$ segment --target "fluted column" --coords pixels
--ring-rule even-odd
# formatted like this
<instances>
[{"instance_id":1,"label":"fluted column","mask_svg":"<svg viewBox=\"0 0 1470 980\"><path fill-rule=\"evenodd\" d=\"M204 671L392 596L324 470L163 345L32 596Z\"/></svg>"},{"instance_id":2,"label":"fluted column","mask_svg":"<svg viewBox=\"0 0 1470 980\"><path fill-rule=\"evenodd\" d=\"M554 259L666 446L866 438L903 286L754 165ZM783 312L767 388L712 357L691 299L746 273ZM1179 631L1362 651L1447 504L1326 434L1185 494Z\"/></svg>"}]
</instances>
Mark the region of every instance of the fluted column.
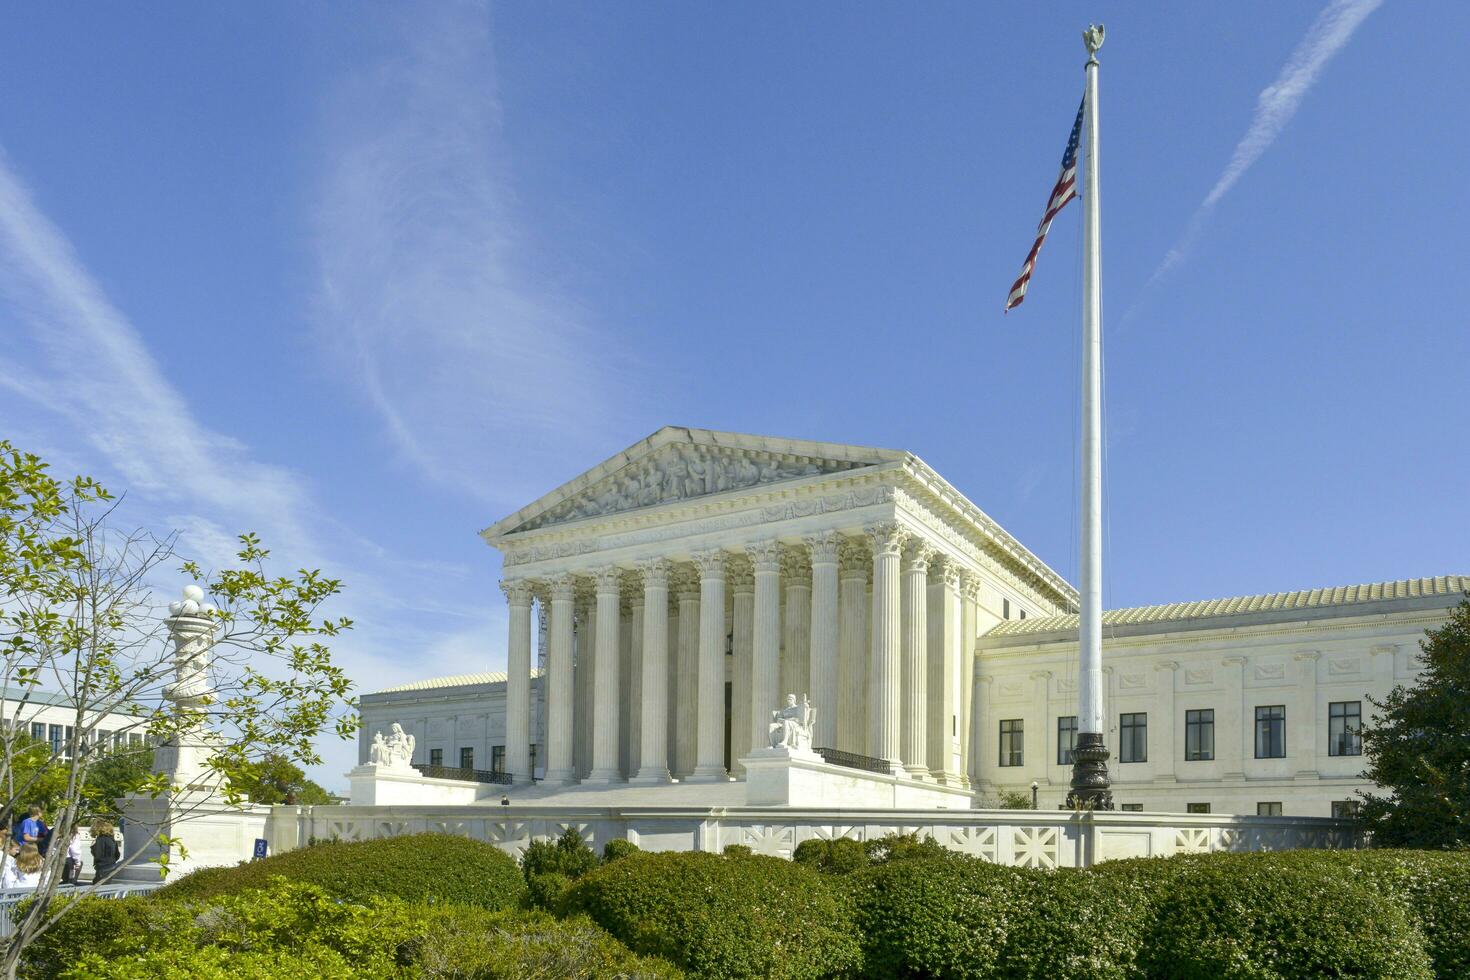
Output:
<instances>
[{"instance_id":1,"label":"fluted column","mask_svg":"<svg viewBox=\"0 0 1470 980\"><path fill-rule=\"evenodd\" d=\"M549 783L565 783L574 781L573 758L573 649L575 582L570 574L562 574L551 581L551 615L548 660L549 684L547 702L547 736L545 780Z\"/></svg>"},{"instance_id":2,"label":"fluted column","mask_svg":"<svg viewBox=\"0 0 1470 980\"><path fill-rule=\"evenodd\" d=\"M959 759L962 665L960 630L962 617L959 569L953 560L946 559L933 577L930 587L931 613L929 663L929 768L936 779L945 785L960 787L964 782Z\"/></svg>"},{"instance_id":3,"label":"fluted column","mask_svg":"<svg viewBox=\"0 0 1470 980\"><path fill-rule=\"evenodd\" d=\"M726 635L725 620L725 556L722 551L714 550L696 554L695 561L700 579L700 610L697 691L698 706L695 765L690 780L711 781L727 778L724 763L724 659Z\"/></svg>"},{"instance_id":4,"label":"fluted column","mask_svg":"<svg viewBox=\"0 0 1470 980\"><path fill-rule=\"evenodd\" d=\"M809 649L810 664L808 688L812 702L816 707L814 745L818 747L836 747L836 716L838 705L838 668L839 590L838 569L840 536L833 530L806 538L805 543L809 550L812 571L811 618Z\"/></svg>"},{"instance_id":5,"label":"fluted column","mask_svg":"<svg viewBox=\"0 0 1470 980\"><path fill-rule=\"evenodd\" d=\"M781 695L795 694L799 702L804 694L809 694L812 584L810 564L804 552L790 549L783 554L782 567L783 585L785 596L782 636Z\"/></svg>"},{"instance_id":6,"label":"fluted column","mask_svg":"<svg viewBox=\"0 0 1470 980\"><path fill-rule=\"evenodd\" d=\"M925 540L916 539L906 543L902 576L901 686L902 692L900 752L909 777L919 779L929 779L927 736L928 629L927 624L928 594L927 582L929 561L935 550Z\"/></svg>"},{"instance_id":7,"label":"fluted column","mask_svg":"<svg viewBox=\"0 0 1470 980\"><path fill-rule=\"evenodd\" d=\"M768 735L771 712L778 707L779 661L781 631L780 616L780 543L774 539L747 546L747 553L753 565L754 577L754 604L752 634L752 654L751 711L748 732L751 749L769 747Z\"/></svg>"},{"instance_id":8,"label":"fluted column","mask_svg":"<svg viewBox=\"0 0 1470 980\"><path fill-rule=\"evenodd\" d=\"M594 665L591 679L593 710L591 766L586 781L596 783L609 783L620 779L618 748L620 693L621 569L610 566L596 571L596 624Z\"/></svg>"},{"instance_id":9,"label":"fluted column","mask_svg":"<svg viewBox=\"0 0 1470 980\"><path fill-rule=\"evenodd\" d=\"M753 747L748 744L748 728L752 713L752 655L755 597L754 577L744 556L731 560L732 567L727 574L727 583L732 592L732 694L730 736L732 774L743 774L745 768L737 761Z\"/></svg>"},{"instance_id":10,"label":"fluted column","mask_svg":"<svg viewBox=\"0 0 1470 980\"><path fill-rule=\"evenodd\" d=\"M642 623L643 632L642 655L642 684L639 765L634 782L647 784L667 782L670 778L667 748L668 672L668 562L663 559L654 559L640 564L644 591Z\"/></svg>"},{"instance_id":11,"label":"fluted column","mask_svg":"<svg viewBox=\"0 0 1470 980\"><path fill-rule=\"evenodd\" d=\"M847 538L842 540L839 573L838 702L835 713L837 749L864 755L867 750L867 677L868 651L867 622L869 611L867 580L872 561L865 544L855 539Z\"/></svg>"},{"instance_id":12,"label":"fluted column","mask_svg":"<svg viewBox=\"0 0 1470 980\"><path fill-rule=\"evenodd\" d=\"M675 713L674 774L681 779L688 777L693 771L696 763L700 627L701 609L699 585L694 576L686 571L680 575L678 589L679 619L678 655Z\"/></svg>"},{"instance_id":13,"label":"fluted column","mask_svg":"<svg viewBox=\"0 0 1470 980\"><path fill-rule=\"evenodd\" d=\"M975 705L976 637L978 630L977 613L979 590L979 581L975 574L961 571L961 693L960 744L962 757L961 772L968 782L974 778L973 760L976 719Z\"/></svg>"},{"instance_id":14,"label":"fluted column","mask_svg":"<svg viewBox=\"0 0 1470 980\"><path fill-rule=\"evenodd\" d=\"M531 736L530 721L530 696L532 625L532 590L529 582L510 580L500 583L507 598L509 617L507 656L505 763L506 770L517 784L531 782L530 753Z\"/></svg>"},{"instance_id":15,"label":"fluted column","mask_svg":"<svg viewBox=\"0 0 1470 980\"><path fill-rule=\"evenodd\" d=\"M885 522L866 528L873 550L874 576L873 580L869 684L869 726L868 755L887 761L892 775L904 774L900 753L901 690L900 583L901 550L908 533L896 522Z\"/></svg>"},{"instance_id":16,"label":"fluted column","mask_svg":"<svg viewBox=\"0 0 1470 980\"><path fill-rule=\"evenodd\" d=\"M627 759L626 774L630 779L638 773L640 767L643 708L643 686L644 599L639 585L629 604L629 696L626 708L627 728Z\"/></svg>"},{"instance_id":17,"label":"fluted column","mask_svg":"<svg viewBox=\"0 0 1470 980\"><path fill-rule=\"evenodd\" d=\"M592 682L596 655L597 614L594 596L590 601L585 594L578 601L579 610L574 675L575 688L574 743L574 768L578 779L584 778L590 773L592 758L592 731L594 707L594 698Z\"/></svg>"}]
</instances>

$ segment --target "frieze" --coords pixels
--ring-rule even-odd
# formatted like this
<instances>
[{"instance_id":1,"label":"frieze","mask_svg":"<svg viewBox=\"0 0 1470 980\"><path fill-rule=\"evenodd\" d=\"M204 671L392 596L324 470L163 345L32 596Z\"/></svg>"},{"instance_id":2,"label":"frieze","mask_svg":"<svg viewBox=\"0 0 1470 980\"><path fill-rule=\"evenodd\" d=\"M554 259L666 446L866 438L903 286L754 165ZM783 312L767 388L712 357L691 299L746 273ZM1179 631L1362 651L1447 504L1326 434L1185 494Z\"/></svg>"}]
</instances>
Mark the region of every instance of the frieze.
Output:
<instances>
[{"instance_id":1,"label":"frieze","mask_svg":"<svg viewBox=\"0 0 1470 980\"><path fill-rule=\"evenodd\" d=\"M1360 658L1333 658L1328 660L1328 675L1333 676L1340 676L1356 674L1360 672Z\"/></svg>"}]
</instances>

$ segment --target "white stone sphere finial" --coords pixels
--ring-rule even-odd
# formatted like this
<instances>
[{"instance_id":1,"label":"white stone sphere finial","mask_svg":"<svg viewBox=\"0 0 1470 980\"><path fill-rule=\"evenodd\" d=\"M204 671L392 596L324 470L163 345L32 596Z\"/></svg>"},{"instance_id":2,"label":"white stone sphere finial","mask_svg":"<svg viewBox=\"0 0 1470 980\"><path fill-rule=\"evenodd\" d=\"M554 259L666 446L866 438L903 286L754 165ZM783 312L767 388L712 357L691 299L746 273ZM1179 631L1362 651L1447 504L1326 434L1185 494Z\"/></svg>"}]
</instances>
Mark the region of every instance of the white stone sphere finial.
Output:
<instances>
[{"instance_id":1,"label":"white stone sphere finial","mask_svg":"<svg viewBox=\"0 0 1470 980\"><path fill-rule=\"evenodd\" d=\"M172 616L197 616L213 609L203 602L205 593L198 585L191 584L184 587L182 591L182 599L169 604L169 611Z\"/></svg>"}]
</instances>

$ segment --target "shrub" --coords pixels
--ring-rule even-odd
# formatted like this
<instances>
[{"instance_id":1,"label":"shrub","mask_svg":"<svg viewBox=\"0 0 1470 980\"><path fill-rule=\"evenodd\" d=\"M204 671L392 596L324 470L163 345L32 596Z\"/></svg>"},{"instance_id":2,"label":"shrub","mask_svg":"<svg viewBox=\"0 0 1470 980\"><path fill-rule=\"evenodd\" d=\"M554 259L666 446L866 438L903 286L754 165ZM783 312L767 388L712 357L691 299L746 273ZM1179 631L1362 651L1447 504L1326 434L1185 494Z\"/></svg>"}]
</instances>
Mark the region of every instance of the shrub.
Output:
<instances>
[{"instance_id":1,"label":"shrub","mask_svg":"<svg viewBox=\"0 0 1470 980\"><path fill-rule=\"evenodd\" d=\"M603 862L609 862L641 852L640 848L629 840L613 838L605 843L603 853Z\"/></svg>"},{"instance_id":2,"label":"shrub","mask_svg":"<svg viewBox=\"0 0 1470 980\"><path fill-rule=\"evenodd\" d=\"M553 913L561 912L566 893L574 883L573 879L559 872L551 871L533 875L528 882L528 896L531 906Z\"/></svg>"},{"instance_id":3,"label":"shrub","mask_svg":"<svg viewBox=\"0 0 1470 980\"><path fill-rule=\"evenodd\" d=\"M375 896L396 897L412 902L454 902L494 909L518 907L523 901L526 888L513 860L493 845L449 835L422 834L357 842L327 842L232 867L201 869L157 891L156 897L166 900L206 899L264 887L273 875L316 885L337 898L364 902Z\"/></svg>"},{"instance_id":4,"label":"shrub","mask_svg":"<svg viewBox=\"0 0 1470 980\"><path fill-rule=\"evenodd\" d=\"M929 835L921 837L916 833L904 834L892 833L864 842L864 847L870 863L884 863L892 861L950 859L957 856L955 852L946 848Z\"/></svg>"},{"instance_id":5,"label":"shrub","mask_svg":"<svg viewBox=\"0 0 1470 980\"><path fill-rule=\"evenodd\" d=\"M870 860L862 842L845 838L826 840L813 838L802 842L796 848L792 856L795 862L827 874L847 874L867 866Z\"/></svg>"},{"instance_id":6,"label":"shrub","mask_svg":"<svg viewBox=\"0 0 1470 980\"><path fill-rule=\"evenodd\" d=\"M567 908L586 913L635 952L662 957L699 976L722 978L768 977L813 978L845 973L857 966L859 948L854 936L850 905L832 879L780 858L753 856L730 860L709 853L645 853L601 867L580 880L568 895Z\"/></svg>"},{"instance_id":7,"label":"shrub","mask_svg":"<svg viewBox=\"0 0 1470 980\"><path fill-rule=\"evenodd\" d=\"M554 841L540 839L532 841L521 857L521 868L528 883L533 877L548 873L557 873L576 880L599 865L599 858L584 842L579 832L574 828L568 828Z\"/></svg>"},{"instance_id":8,"label":"shrub","mask_svg":"<svg viewBox=\"0 0 1470 980\"><path fill-rule=\"evenodd\" d=\"M1277 855L1275 859L1324 870L1393 897L1422 932L1437 977L1470 977L1470 904L1465 901L1470 892L1470 852L1383 850L1359 851L1291 851Z\"/></svg>"},{"instance_id":9,"label":"shrub","mask_svg":"<svg viewBox=\"0 0 1470 980\"><path fill-rule=\"evenodd\" d=\"M1034 887L1037 873L992 865L977 859L964 858L950 861L899 861L871 867L848 878L855 905L856 921L862 938L864 975L872 977L913 976L996 977L1009 929L1018 924L1026 893Z\"/></svg>"},{"instance_id":10,"label":"shrub","mask_svg":"<svg viewBox=\"0 0 1470 980\"><path fill-rule=\"evenodd\" d=\"M753 856L753 849L747 845L739 844L731 844L725 846L721 854L728 858L747 858Z\"/></svg>"},{"instance_id":11,"label":"shrub","mask_svg":"<svg viewBox=\"0 0 1470 980\"><path fill-rule=\"evenodd\" d=\"M585 980L616 976L644 980L664 980L682 975L670 963L654 958L637 956L583 916L562 920L537 912L523 913L481 913L472 918L443 915L430 926L411 960L424 978L504 978L518 980L541 980L552 977Z\"/></svg>"},{"instance_id":12,"label":"shrub","mask_svg":"<svg viewBox=\"0 0 1470 980\"><path fill-rule=\"evenodd\" d=\"M54 925L32 941L25 951L25 976L48 978L60 976L83 951L92 952L107 960L132 956L145 950L159 936L192 929L192 915L182 908L141 897L119 899L83 898L74 902Z\"/></svg>"},{"instance_id":13,"label":"shrub","mask_svg":"<svg viewBox=\"0 0 1470 980\"><path fill-rule=\"evenodd\" d=\"M1421 934L1394 899L1353 881L1338 868L1331 870L1271 855L1220 855L1190 863L1160 902L1144 942L1139 962L1147 974L1185 980L1345 976L1407 980L1433 977Z\"/></svg>"}]
</instances>

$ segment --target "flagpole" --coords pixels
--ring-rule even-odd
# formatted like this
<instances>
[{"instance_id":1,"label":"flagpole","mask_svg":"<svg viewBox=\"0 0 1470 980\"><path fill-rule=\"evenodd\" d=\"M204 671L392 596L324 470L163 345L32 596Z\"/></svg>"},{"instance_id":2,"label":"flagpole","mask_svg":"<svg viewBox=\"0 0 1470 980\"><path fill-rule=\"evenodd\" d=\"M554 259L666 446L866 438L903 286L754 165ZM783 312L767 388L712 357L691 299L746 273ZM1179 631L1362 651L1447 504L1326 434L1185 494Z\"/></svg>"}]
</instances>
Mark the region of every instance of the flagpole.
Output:
<instances>
[{"instance_id":1,"label":"flagpole","mask_svg":"<svg viewBox=\"0 0 1470 980\"><path fill-rule=\"evenodd\" d=\"M1100 204L1098 156L1099 133L1097 52L1104 40L1103 27L1091 25L1083 36L1089 55L1086 65L1086 113L1084 129L1085 167L1082 201L1084 207L1082 461L1078 732L1069 799L1070 806L1099 810L1112 810L1103 700L1101 652L1102 596L1101 361Z\"/></svg>"}]
</instances>

